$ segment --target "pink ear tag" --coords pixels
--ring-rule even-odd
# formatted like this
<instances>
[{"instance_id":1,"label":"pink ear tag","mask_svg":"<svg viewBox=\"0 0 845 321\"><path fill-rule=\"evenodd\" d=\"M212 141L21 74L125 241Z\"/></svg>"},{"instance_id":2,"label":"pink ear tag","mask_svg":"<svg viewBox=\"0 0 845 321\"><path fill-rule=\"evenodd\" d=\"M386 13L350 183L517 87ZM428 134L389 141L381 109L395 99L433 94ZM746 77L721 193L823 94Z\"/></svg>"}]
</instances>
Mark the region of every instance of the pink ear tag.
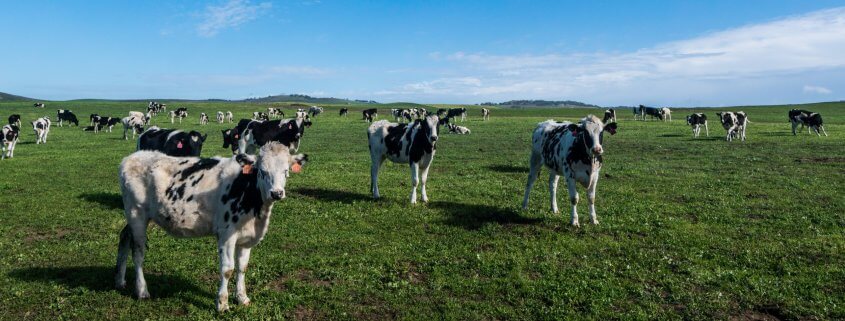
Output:
<instances>
[{"instance_id":1,"label":"pink ear tag","mask_svg":"<svg viewBox=\"0 0 845 321\"><path fill-rule=\"evenodd\" d=\"M242 167L242 174L247 175L252 173L252 166L251 164L247 164Z\"/></svg>"},{"instance_id":2,"label":"pink ear tag","mask_svg":"<svg viewBox=\"0 0 845 321\"><path fill-rule=\"evenodd\" d=\"M290 124L288 124L288 128L291 129L292 129L292 125Z\"/></svg>"},{"instance_id":3,"label":"pink ear tag","mask_svg":"<svg viewBox=\"0 0 845 321\"><path fill-rule=\"evenodd\" d=\"M183 144L180 140L177 144L177 149L181 149L183 148Z\"/></svg>"},{"instance_id":4,"label":"pink ear tag","mask_svg":"<svg viewBox=\"0 0 845 321\"><path fill-rule=\"evenodd\" d=\"M291 167L292 172L296 173L300 173L302 170L302 166L298 163L294 163Z\"/></svg>"}]
</instances>

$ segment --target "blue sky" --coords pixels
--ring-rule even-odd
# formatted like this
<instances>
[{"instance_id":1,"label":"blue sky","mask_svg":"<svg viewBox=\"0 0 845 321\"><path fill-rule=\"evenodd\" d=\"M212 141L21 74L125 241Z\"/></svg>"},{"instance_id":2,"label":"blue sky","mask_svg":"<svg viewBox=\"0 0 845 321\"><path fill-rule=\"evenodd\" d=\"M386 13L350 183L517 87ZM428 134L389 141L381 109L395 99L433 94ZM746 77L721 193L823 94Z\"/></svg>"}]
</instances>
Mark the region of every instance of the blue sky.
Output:
<instances>
[{"instance_id":1,"label":"blue sky","mask_svg":"<svg viewBox=\"0 0 845 321\"><path fill-rule=\"evenodd\" d=\"M346 98L431 103L473 103L519 99L569 99L610 106L639 104L681 106L795 103L844 99L845 79L845 1L327 1L261 1L229 0L205 2L147 1L21 1L0 3L4 18L0 20L0 91L43 99L112 98L215 98L236 99L285 93L295 93Z\"/></svg>"}]
</instances>

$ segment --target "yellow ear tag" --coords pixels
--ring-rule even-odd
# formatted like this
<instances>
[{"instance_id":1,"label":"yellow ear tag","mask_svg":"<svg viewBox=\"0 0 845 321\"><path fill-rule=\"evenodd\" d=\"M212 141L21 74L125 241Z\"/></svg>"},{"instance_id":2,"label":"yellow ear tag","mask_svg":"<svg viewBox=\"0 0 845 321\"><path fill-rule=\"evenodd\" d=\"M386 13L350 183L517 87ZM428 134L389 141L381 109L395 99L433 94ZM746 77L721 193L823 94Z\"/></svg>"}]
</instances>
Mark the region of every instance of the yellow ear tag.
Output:
<instances>
[{"instance_id":1,"label":"yellow ear tag","mask_svg":"<svg viewBox=\"0 0 845 321\"><path fill-rule=\"evenodd\" d=\"M298 163L294 163L291 167L292 172L296 173L300 173L302 169L302 166Z\"/></svg>"},{"instance_id":2,"label":"yellow ear tag","mask_svg":"<svg viewBox=\"0 0 845 321\"><path fill-rule=\"evenodd\" d=\"M247 175L252 173L252 164L247 164L242 167L242 174Z\"/></svg>"}]
</instances>

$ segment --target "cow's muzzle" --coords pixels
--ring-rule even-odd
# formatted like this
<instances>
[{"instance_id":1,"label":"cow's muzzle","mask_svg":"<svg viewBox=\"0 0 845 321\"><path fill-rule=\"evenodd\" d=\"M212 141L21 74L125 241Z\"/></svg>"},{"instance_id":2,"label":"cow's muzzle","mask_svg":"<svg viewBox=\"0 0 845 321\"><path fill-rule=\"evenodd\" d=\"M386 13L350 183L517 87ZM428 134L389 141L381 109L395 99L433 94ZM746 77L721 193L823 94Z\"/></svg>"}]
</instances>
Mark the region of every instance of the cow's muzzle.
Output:
<instances>
[{"instance_id":1,"label":"cow's muzzle","mask_svg":"<svg viewBox=\"0 0 845 321\"><path fill-rule=\"evenodd\" d=\"M271 190L270 195L273 200L281 200L285 198L286 197L285 194L284 190L280 190L282 191L272 191Z\"/></svg>"},{"instance_id":2,"label":"cow's muzzle","mask_svg":"<svg viewBox=\"0 0 845 321\"><path fill-rule=\"evenodd\" d=\"M594 155L601 155L603 152L603 148L601 146L597 146L593 148L592 151Z\"/></svg>"}]
</instances>

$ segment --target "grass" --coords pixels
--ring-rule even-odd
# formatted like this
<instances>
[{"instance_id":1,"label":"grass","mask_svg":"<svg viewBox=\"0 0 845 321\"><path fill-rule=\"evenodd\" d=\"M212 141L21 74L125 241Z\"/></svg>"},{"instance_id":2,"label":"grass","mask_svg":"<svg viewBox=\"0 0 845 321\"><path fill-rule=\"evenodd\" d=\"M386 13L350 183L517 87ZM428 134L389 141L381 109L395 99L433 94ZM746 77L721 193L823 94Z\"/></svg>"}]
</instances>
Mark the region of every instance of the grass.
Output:
<instances>
[{"instance_id":1,"label":"grass","mask_svg":"<svg viewBox=\"0 0 845 321\"><path fill-rule=\"evenodd\" d=\"M409 173L406 165L386 164L380 182L383 200L372 201L369 194L369 159L360 107L353 107L348 118L337 117L337 106L328 108L307 131L300 150L312 156L304 172L289 179L287 199L276 205L269 234L254 250L246 282L253 304L218 317L213 306L218 281L215 242L212 238L176 239L151 226L145 267L152 300L136 301L128 291L115 291L112 277L118 233L124 222L116 172L120 160L134 150L134 142L121 140L121 132L95 134L76 128L52 128L47 145L35 145L31 128L24 129L14 158L0 162L5 177L0 182L0 319L200 319L387 319L755 319L845 319L845 192L845 102L801 106L824 114L830 138L803 133L793 138L785 116L789 107L743 107L751 121L747 142L725 142L721 128L714 120L716 109L703 109L711 119L711 136L693 139L683 119L689 110L674 110L674 123L632 121L630 111L619 110L619 134L605 138L606 161L599 180L597 209L601 226L588 225L587 206L580 206L582 228L570 228L568 214L551 215L543 175L533 191L529 211L519 209L526 178L530 134L538 122L548 119L575 120L597 109L494 109L491 121L481 122L479 110L472 108L467 123L472 136L442 136L429 180L430 204L408 205ZM145 103L96 102L49 103L46 110L33 109L30 103L0 103L0 117L21 113L25 124L41 115L55 116L55 108L71 108L85 123L90 112L113 116L145 108ZM209 133L203 156L225 155L218 125L197 126L199 112L233 111L241 119L268 104L170 103L169 108L188 106L190 117L182 124L170 125L163 115L154 121L167 127L194 128ZM559 202L566 213L566 188L560 188Z\"/></svg>"}]
</instances>

